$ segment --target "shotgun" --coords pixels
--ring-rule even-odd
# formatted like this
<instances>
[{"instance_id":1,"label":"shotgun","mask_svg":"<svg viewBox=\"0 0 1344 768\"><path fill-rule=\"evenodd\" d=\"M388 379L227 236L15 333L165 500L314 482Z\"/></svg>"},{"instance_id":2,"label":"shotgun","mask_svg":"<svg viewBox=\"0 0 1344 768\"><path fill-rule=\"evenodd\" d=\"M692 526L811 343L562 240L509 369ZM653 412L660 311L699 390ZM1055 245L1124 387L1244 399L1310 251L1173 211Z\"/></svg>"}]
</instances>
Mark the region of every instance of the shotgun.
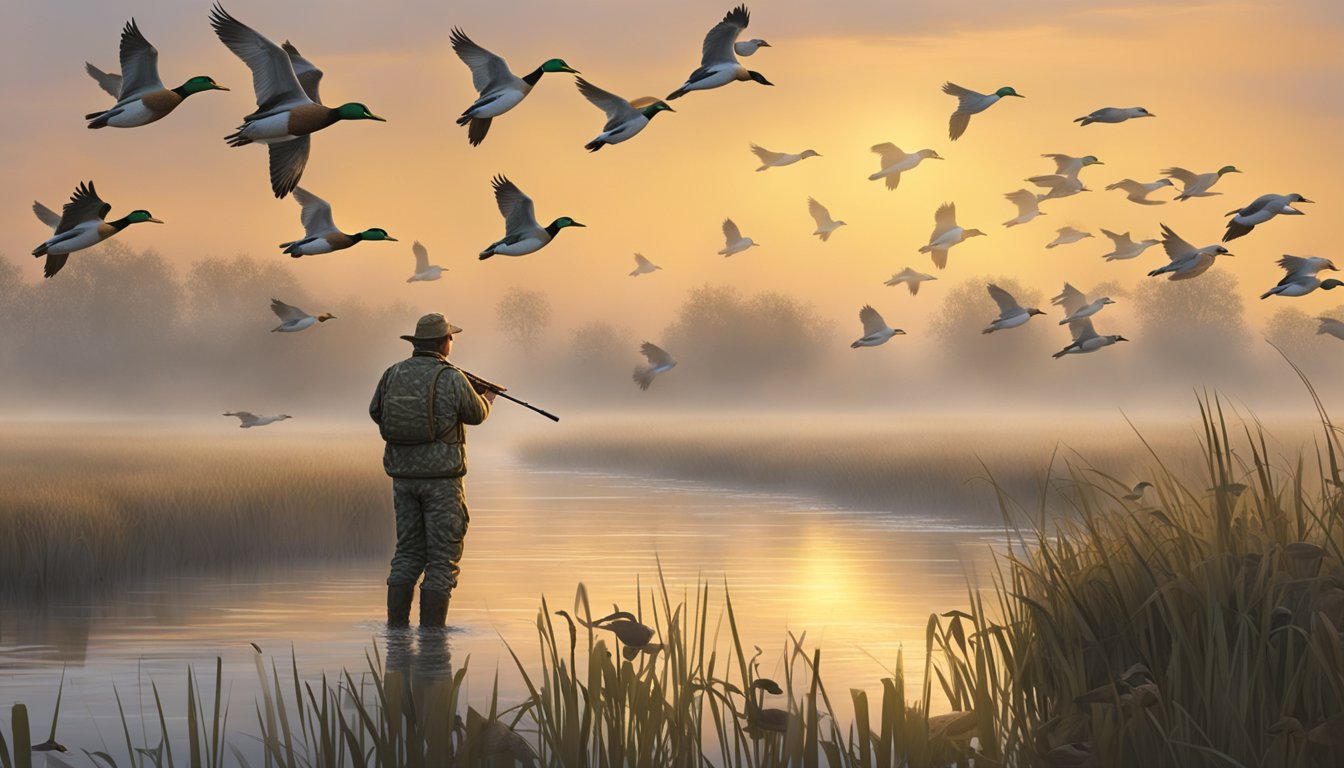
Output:
<instances>
[{"instance_id":1,"label":"shotgun","mask_svg":"<svg viewBox=\"0 0 1344 768\"><path fill-rule=\"evenodd\" d=\"M522 406L539 414L555 422L559 422L559 417L547 411L507 394L505 387L491 382L462 369L458 369L478 392L491 391L498 396Z\"/></svg>"}]
</instances>

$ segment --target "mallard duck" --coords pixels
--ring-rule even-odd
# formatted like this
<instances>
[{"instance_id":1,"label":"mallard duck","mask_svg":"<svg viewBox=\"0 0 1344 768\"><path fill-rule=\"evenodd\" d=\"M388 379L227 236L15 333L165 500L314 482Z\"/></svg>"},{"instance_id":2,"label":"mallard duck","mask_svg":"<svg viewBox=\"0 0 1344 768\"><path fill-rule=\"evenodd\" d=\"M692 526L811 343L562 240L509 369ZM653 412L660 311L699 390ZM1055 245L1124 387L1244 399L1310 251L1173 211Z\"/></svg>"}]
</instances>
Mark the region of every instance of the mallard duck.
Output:
<instances>
[{"instance_id":1,"label":"mallard duck","mask_svg":"<svg viewBox=\"0 0 1344 768\"><path fill-rule=\"evenodd\" d=\"M233 17L217 3L211 10L210 21L219 39L251 69L258 109L246 117L236 132L224 137L229 146L236 147L254 143L268 144L271 187L277 198L283 198L295 188L301 179L311 148L311 134L344 120L365 120L386 121L363 104L350 102L333 109L315 102L300 83L290 54L283 48Z\"/></svg>"},{"instance_id":2,"label":"mallard duck","mask_svg":"<svg viewBox=\"0 0 1344 768\"><path fill-rule=\"evenodd\" d=\"M1271 296L1298 297L1306 295L1318 289L1331 290L1344 284L1340 280L1332 278L1320 280L1317 272L1324 270L1339 271L1331 260L1319 257L1302 257L1285 255L1276 262L1286 273L1276 286L1260 296L1262 300Z\"/></svg>"},{"instance_id":3,"label":"mallard duck","mask_svg":"<svg viewBox=\"0 0 1344 768\"><path fill-rule=\"evenodd\" d=\"M314 316L295 306L290 305L273 298L271 304L271 309L282 322L271 331L289 333L302 331L334 318L334 314L326 313Z\"/></svg>"},{"instance_id":4,"label":"mallard duck","mask_svg":"<svg viewBox=\"0 0 1344 768\"><path fill-rule=\"evenodd\" d=\"M635 252L634 257L636 265L635 269L628 274L633 277L643 274L648 274L663 268L654 264L641 254Z\"/></svg>"},{"instance_id":5,"label":"mallard duck","mask_svg":"<svg viewBox=\"0 0 1344 768\"><path fill-rule=\"evenodd\" d=\"M902 271L895 274L883 284L887 286L894 286L902 284L907 285L911 295L916 295L919 291L921 283L927 281L938 280L935 276L919 272L909 267L905 267Z\"/></svg>"},{"instance_id":6,"label":"mallard duck","mask_svg":"<svg viewBox=\"0 0 1344 768\"><path fill-rule=\"evenodd\" d=\"M69 254L91 247L115 235L131 224L147 222L164 223L145 210L138 209L121 218L109 222L104 220L112 208L96 194L93 182L80 182L54 227L54 234L31 252L34 257L46 257L44 277L50 278L64 266ZM34 203L34 211L43 222L49 224L51 211L38 203Z\"/></svg>"},{"instance_id":7,"label":"mallard duck","mask_svg":"<svg viewBox=\"0 0 1344 768\"><path fill-rule=\"evenodd\" d=\"M1150 277L1168 274L1170 280L1174 281L1194 278L1208 270L1214 263L1218 255L1233 255L1222 245L1216 244L1198 248L1181 238L1167 225L1161 224L1163 247L1170 260L1169 264L1148 273Z\"/></svg>"},{"instance_id":8,"label":"mallard duck","mask_svg":"<svg viewBox=\"0 0 1344 768\"><path fill-rule=\"evenodd\" d=\"M774 85L758 72L747 70L736 58L735 44L738 36L749 24L750 15L746 5L740 5L726 14L724 18L709 31L702 44L701 66L692 72L685 82L668 96L667 100L674 100L691 91L717 88L736 81L752 81L769 86Z\"/></svg>"},{"instance_id":9,"label":"mallard duck","mask_svg":"<svg viewBox=\"0 0 1344 768\"><path fill-rule=\"evenodd\" d=\"M318 86L323 73L309 61L300 55L297 49L287 40L282 46L289 56L299 82L310 99L316 103L321 103L319 96ZM119 98L123 78L121 74L105 72L90 63L86 62L86 71L98 84L101 88L115 98ZM230 90L220 86L219 90Z\"/></svg>"},{"instance_id":10,"label":"mallard duck","mask_svg":"<svg viewBox=\"0 0 1344 768\"><path fill-rule=\"evenodd\" d=\"M1129 339L1119 335L1099 335L1094 328L1091 318L1069 321L1069 328L1073 341L1060 351L1053 354L1052 358L1057 359L1070 354L1082 354L1091 352Z\"/></svg>"},{"instance_id":11,"label":"mallard duck","mask_svg":"<svg viewBox=\"0 0 1344 768\"><path fill-rule=\"evenodd\" d=\"M941 160L945 159L932 149L923 149L911 154L907 154L891 142L887 142L872 146L870 150L880 156L881 167L879 171L870 175L867 179L872 180L884 179L888 190L896 190L899 184L901 173L914 168L926 159Z\"/></svg>"},{"instance_id":12,"label":"mallard duck","mask_svg":"<svg viewBox=\"0 0 1344 768\"><path fill-rule=\"evenodd\" d=\"M1196 197L1204 197L1218 195L1223 193L1207 191L1226 173L1243 173L1234 166L1227 165L1214 172L1201 174L1197 174L1181 167L1172 167L1161 170L1163 174L1182 182L1183 188L1180 194L1174 199L1181 201Z\"/></svg>"},{"instance_id":13,"label":"mallard duck","mask_svg":"<svg viewBox=\"0 0 1344 768\"><path fill-rule=\"evenodd\" d=\"M866 305L859 311L859 317L862 324L864 335L851 344L851 348L872 347L884 344L896 335L906 335L905 330L891 328L878 312L870 305Z\"/></svg>"},{"instance_id":14,"label":"mallard duck","mask_svg":"<svg viewBox=\"0 0 1344 768\"><path fill-rule=\"evenodd\" d=\"M1094 315L1107 305L1116 303L1108 297L1102 297L1089 302L1087 296L1070 284L1066 282L1061 293L1051 299L1052 305L1061 306L1065 314L1064 318L1057 324L1062 325Z\"/></svg>"},{"instance_id":15,"label":"mallard duck","mask_svg":"<svg viewBox=\"0 0 1344 768\"><path fill-rule=\"evenodd\" d=\"M725 239L725 247L716 254L726 257L742 252L752 247L761 245L751 238L742 236L739 227L730 219L725 218L722 228Z\"/></svg>"},{"instance_id":16,"label":"mallard duck","mask_svg":"<svg viewBox=\"0 0 1344 768\"><path fill-rule=\"evenodd\" d=\"M539 225L535 217L533 201L508 179L501 175L492 179L492 185L499 210L505 220L506 232L504 237L490 245L479 254L479 260L485 260L495 255L520 256L536 252L551 242L558 234L560 230L569 227L586 227L568 216L560 217L544 228Z\"/></svg>"},{"instance_id":17,"label":"mallard duck","mask_svg":"<svg viewBox=\"0 0 1344 768\"><path fill-rule=\"evenodd\" d=\"M1094 237L1091 233L1079 230L1068 226L1057 229L1057 237L1045 246L1048 249L1077 242L1083 239Z\"/></svg>"},{"instance_id":18,"label":"mallard duck","mask_svg":"<svg viewBox=\"0 0 1344 768\"><path fill-rule=\"evenodd\" d=\"M806 149L799 153L783 153L770 151L753 143L749 147L762 163L755 171L761 172L773 167L782 167L790 165L811 157L820 157L819 153L811 149Z\"/></svg>"},{"instance_id":19,"label":"mallard duck","mask_svg":"<svg viewBox=\"0 0 1344 768\"><path fill-rule=\"evenodd\" d=\"M943 93L956 97L959 102L958 107L951 116L949 123L949 136L954 141L963 135L969 124L970 116L984 111L1005 97L1014 97L1025 98L1011 87L1001 87L991 94L982 94L947 81L942 87Z\"/></svg>"},{"instance_id":20,"label":"mallard duck","mask_svg":"<svg viewBox=\"0 0 1344 768\"><path fill-rule=\"evenodd\" d=\"M931 234L929 243L919 249L919 253L929 253L937 269L946 269L948 250L952 247L973 236L985 236L985 233L977 229L964 229L956 223L955 203L944 203L935 213L936 226Z\"/></svg>"},{"instance_id":21,"label":"mallard duck","mask_svg":"<svg viewBox=\"0 0 1344 768\"><path fill-rule=\"evenodd\" d=\"M1095 111L1085 116L1072 120L1084 126L1094 123L1105 123L1112 124L1124 122L1130 119L1146 117L1155 117L1156 115L1142 107L1122 108L1107 107Z\"/></svg>"},{"instance_id":22,"label":"mallard duck","mask_svg":"<svg viewBox=\"0 0 1344 768\"><path fill-rule=\"evenodd\" d=\"M1026 223L1045 213L1039 210L1039 196L1026 189L1020 189L1014 192L1005 194L1004 197L1018 207L1018 215L1002 224L1006 227L1010 227Z\"/></svg>"},{"instance_id":23,"label":"mallard duck","mask_svg":"<svg viewBox=\"0 0 1344 768\"><path fill-rule=\"evenodd\" d=\"M670 370L676 366L676 362L668 352L649 342L645 341L641 344L640 352L648 361L648 365L635 368L632 378L642 390L647 390L656 376ZM625 638L621 639L631 645L643 645L652 637L651 633L642 643L631 642ZM612 625L604 628L612 629L620 634Z\"/></svg>"},{"instance_id":24,"label":"mallard duck","mask_svg":"<svg viewBox=\"0 0 1344 768\"><path fill-rule=\"evenodd\" d=\"M518 105L531 91L545 73L579 73L560 58L549 59L521 79L514 75L503 58L476 44L461 29L454 27L449 38L454 52L472 71L473 85L480 97L467 108L455 122L460 126L468 126L468 139L471 146L478 146L487 135L492 119L502 115Z\"/></svg>"},{"instance_id":25,"label":"mallard duck","mask_svg":"<svg viewBox=\"0 0 1344 768\"><path fill-rule=\"evenodd\" d=\"M382 241L397 242L384 229L375 227L353 234L346 234L340 231L334 223L330 204L299 186L293 189L295 201L301 205L301 222L306 230L303 238L280 244L280 248L292 257L297 258L308 255L324 254L349 248L362 241Z\"/></svg>"},{"instance_id":26,"label":"mallard duck","mask_svg":"<svg viewBox=\"0 0 1344 768\"><path fill-rule=\"evenodd\" d=\"M1325 316L1315 318L1319 323L1317 331L1317 335L1329 335L1339 339L1344 340L1344 322L1337 318Z\"/></svg>"},{"instance_id":27,"label":"mallard duck","mask_svg":"<svg viewBox=\"0 0 1344 768\"><path fill-rule=\"evenodd\" d=\"M831 234L840 227L847 225L844 220L833 220L827 208L814 199L810 197L808 198L809 212L817 226L813 234L819 237L822 242L826 242Z\"/></svg>"},{"instance_id":28,"label":"mallard duck","mask_svg":"<svg viewBox=\"0 0 1344 768\"><path fill-rule=\"evenodd\" d=\"M994 284L988 284L987 291L1000 309L999 317L994 320L981 333L990 334L996 331L1019 327L1027 323L1032 316L1045 314L1042 310L1035 308L1023 308L1010 293Z\"/></svg>"},{"instance_id":29,"label":"mallard duck","mask_svg":"<svg viewBox=\"0 0 1344 768\"><path fill-rule=\"evenodd\" d=\"M237 417L240 421L239 427L245 429L258 426L262 426L292 418L291 416L284 414L273 416L259 416L250 412L242 411L238 412L226 412L222 415L228 417Z\"/></svg>"},{"instance_id":30,"label":"mallard duck","mask_svg":"<svg viewBox=\"0 0 1344 768\"><path fill-rule=\"evenodd\" d=\"M1244 236L1253 230L1255 226L1266 222L1278 215L1304 215L1292 205L1299 203L1313 203L1298 193L1291 193L1286 195L1268 194L1260 196L1245 207L1228 212L1226 215L1235 217L1227 224L1227 230L1223 238L1224 242Z\"/></svg>"},{"instance_id":31,"label":"mallard duck","mask_svg":"<svg viewBox=\"0 0 1344 768\"><path fill-rule=\"evenodd\" d=\"M416 260L415 273L405 282L409 283L420 281L435 281L440 279L442 275L447 269L438 265L429 265L427 249L418 241L414 241L412 248Z\"/></svg>"},{"instance_id":32,"label":"mallard duck","mask_svg":"<svg viewBox=\"0 0 1344 768\"><path fill-rule=\"evenodd\" d=\"M589 102L603 111L608 119L600 134L583 147L590 152L595 152L605 145L621 143L633 137L645 128L658 113L665 111L674 111L665 101L653 99L643 99L631 102L595 86L580 76L576 81L578 89Z\"/></svg>"},{"instance_id":33,"label":"mallard duck","mask_svg":"<svg viewBox=\"0 0 1344 768\"><path fill-rule=\"evenodd\" d=\"M1118 234L1102 228L1100 231L1113 242L1113 250L1103 256L1106 261L1131 259L1140 255L1148 248L1162 241L1155 239L1147 239L1137 242L1132 240L1129 233Z\"/></svg>"},{"instance_id":34,"label":"mallard duck","mask_svg":"<svg viewBox=\"0 0 1344 768\"><path fill-rule=\"evenodd\" d=\"M135 20L131 19L123 29L120 45L121 76L116 78L118 89L113 95L118 99L111 108L85 115L90 130L109 126L121 128L139 127L156 121L166 116L191 95L210 90L230 90L215 82L213 78L203 75L190 78L179 87L166 89L158 73L158 52L141 33ZM86 69L106 90L112 77L86 63Z\"/></svg>"}]
</instances>

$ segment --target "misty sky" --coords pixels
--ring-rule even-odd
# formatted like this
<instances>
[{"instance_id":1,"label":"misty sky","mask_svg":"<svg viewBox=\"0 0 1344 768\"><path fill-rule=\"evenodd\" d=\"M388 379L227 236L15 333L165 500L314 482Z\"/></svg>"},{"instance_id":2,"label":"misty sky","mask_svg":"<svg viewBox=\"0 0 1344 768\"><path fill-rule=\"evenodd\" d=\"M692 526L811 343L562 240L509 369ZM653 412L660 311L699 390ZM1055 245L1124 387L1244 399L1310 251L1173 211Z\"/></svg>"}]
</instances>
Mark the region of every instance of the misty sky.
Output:
<instances>
[{"instance_id":1,"label":"misty sky","mask_svg":"<svg viewBox=\"0 0 1344 768\"><path fill-rule=\"evenodd\" d=\"M493 332L493 302L511 285L547 291L564 326L600 317L656 338L689 288L708 282L804 295L838 328L857 331L857 307L871 302L917 341L950 288L968 278L1011 274L1048 297L1066 279L1085 289L1106 279L1132 285L1165 260L1156 248L1134 261L1103 264L1100 226L1149 238L1164 221L1197 245L1218 240L1226 212L1266 192L1299 192L1318 202L1305 217L1276 220L1232 245L1237 256L1214 267L1235 273L1256 319L1273 303L1254 300L1282 274L1271 262L1282 254L1336 256L1331 231L1341 197L1344 57L1337 51L1344 18L1337 4L997 3L754 2L747 34L773 43L748 61L778 85L740 84L687 96L634 140L589 156L581 146L599 132L605 117L578 95L570 75L547 75L523 105L497 121L483 146L471 149L453 119L473 98L469 72L448 47L448 31L456 24L523 74L548 57L562 57L594 83L629 98L667 95L698 63L702 36L730 7L728 1L633 5L619 2L379 3L230 0L227 10L276 41L290 39L327 74L322 86L326 102L362 101L390 121L341 124L319 134L302 185L333 203L336 221L346 232L381 225L403 242L368 243L335 255L304 258L294 265L308 291L331 305L350 295L444 311L459 325ZM301 234L296 202L271 198L262 147L228 148L221 139L253 108L248 69L217 41L207 24L207 2L24 2L11 6L0 39L4 92L12 105L0 133L7 182L0 190L1 252L40 283L40 263L26 254L49 234L28 211L34 198L58 209L81 179L94 179L116 216L142 206L169 223L130 229L118 237L133 249L153 249L177 261L245 252L283 259L275 245ZM88 131L80 115L112 103L83 72L84 60L115 70L120 26L133 15L160 52L160 72L169 86L206 73L234 91L196 95L169 118L145 128ZM539 220L569 215L587 224L531 257L477 262L476 253L504 231L488 186L493 174L505 173L535 199ZM1093 192L1044 204L1047 216L1008 231L1000 225L1016 213L1002 196L1052 168L1044 153L1097 154L1105 163L1082 174ZM1169 164L1209 172L1227 163L1245 170L1220 182L1221 197L1141 208L1103 186L1124 176L1150 182ZM961 223L990 233L953 249L949 269L914 298L881 282L903 266L934 272L917 248L927 240L936 206L955 200ZM1027 96L978 115L960 142L947 140L947 120L955 101L938 90L949 79L981 91L1009 84ZM911 152L929 146L948 159L910 172L895 193L865 178L879 166L868 146L888 140ZM1070 121L1100 106L1146 106L1157 119L1081 128ZM750 141L778 151L818 150L823 158L758 174ZM406 285L415 238L451 272L439 283ZM823 245L810 235L809 194L851 224ZM725 215L765 246L728 260L716 256ZM1099 238L1047 251L1043 247L1064 224L1094 231ZM1339 295L1320 293L1286 302L1311 314L1340 305ZM637 250L666 268L652 277L626 278Z\"/></svg>"}]
</instances>

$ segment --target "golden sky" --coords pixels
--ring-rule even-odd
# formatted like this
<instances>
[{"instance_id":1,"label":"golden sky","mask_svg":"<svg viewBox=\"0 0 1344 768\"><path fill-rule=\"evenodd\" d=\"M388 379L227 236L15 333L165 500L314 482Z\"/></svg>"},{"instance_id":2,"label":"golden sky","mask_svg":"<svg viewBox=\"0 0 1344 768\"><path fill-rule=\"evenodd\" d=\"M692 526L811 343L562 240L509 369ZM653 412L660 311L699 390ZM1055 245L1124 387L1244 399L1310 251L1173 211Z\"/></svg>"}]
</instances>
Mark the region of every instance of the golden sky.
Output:
<instances>
[{"instance_id":1,"label":"golden sky","mask_svg":"<svg viewBox=\"0 0 1344 768\"><path fill-rule=\"evenodd\" d=\"M1322 1L1273 7L1257 4L943 3L922 9L864 2L755 2L746 34L773 43L746 61L777 86L742 83L681 98L637 138L589 156L582 148L606 118L577 94L571 75L547 75L522 105L496 121L484 145L472 149L452 119L474 98L469 72L447 45L454 23L523 74L550 56L562 57L594 83L628 98L667 95L698 63L702 35L730 8L728 3L507 2L443 9L425 1L378 4L230 0L228 11L276 41L290 39L323 70L325 102L363 101L389 121L339 124L319 134L302 185L333 203L336 223L348 232L381 225L401 240L293 262L308 291L336 310L347 295L441 310L467 328L493 326L493 302L511 285L547 291L563 326L601 317L651 338L665 328L688 288L708 282L804 295L847 336L859 305L873 302L891 322L919 336L947 290L965 279L1009 274L1049 297L1065 279L1085 289L1105 279L1135 285L1165 260L1157 247L1136 260L1106 264L1100 227L1154 238L1162 221L1199 246L1219 240L1226 212L1266 192L1299 192L1317 202L1304 217L1279 218L1231 245L1238 257L1217 263L1239 277L1248 304L1277 281L1280 254L1335 256L1331 231L1341 197L1344 57L1338 52L1342 15ZM246 252L286 260L275 245L301 234L296 203L269 195L264 148L227 148L222 139L253 107L248 69L216 40L207 23L207 3L133 2L22 2L3 31L5 93L13 108L1 129L7 182L0 191L1 251L37 283L42 270L27 253L49 234L28 212L34 198L57 208L81 179L93 179L116 216L142 206L169 223L134 227L118 236L132 248L156 250L184 266L203 256ZM111 102L82 71L84 60L115 70L119 28L132 15L160 53L160 72L169 87L204 73L235 90L194 96L175 114L146 128L88 131L79 116ZM505 173L533 198L542 224L564 214L586 223L535 255L478 262L475 254L503 233L488 181ZM1092 192L1043 204L1048 216L1009 231L1000 225L1016 211L1002 196L1052 168L1046 152L1098 155L1105 163L1082 173ZM1103 187L1123 177L1152 182L1169 164L1210 172L1227 163L1246 171L1221 180L1219 197L1144 208ZM935 273L920 253L942 201L956 201L960 222L989 232L952 250L949 268L914 298L881 282L904 265ZM1028 98L1007 101L974 118L961 141L947 140L947 119L956 102L938 90L945 79L985 92L1010 84ZM889 140L909 151L932 147L946 158L909 172L895 193L865 178L879 167L868 147ZM1103 106L1145 106L1158 118L1081 128L1071 120ZM823 157L757 174L751 141L777 151L817 150ZM416 238L450 273L439 283L406 285ZM809 194L850 224L823 244L810 235ZM716 256L725 215L764 246L728 259ZM1045 251L1057 226L1090 229L1098 239ZM1321 293L1285 302L1309 312L1337 306L1344 297ZM652 276L627 278L636 251L666 268Z\"/></svg>"}]
</instances>

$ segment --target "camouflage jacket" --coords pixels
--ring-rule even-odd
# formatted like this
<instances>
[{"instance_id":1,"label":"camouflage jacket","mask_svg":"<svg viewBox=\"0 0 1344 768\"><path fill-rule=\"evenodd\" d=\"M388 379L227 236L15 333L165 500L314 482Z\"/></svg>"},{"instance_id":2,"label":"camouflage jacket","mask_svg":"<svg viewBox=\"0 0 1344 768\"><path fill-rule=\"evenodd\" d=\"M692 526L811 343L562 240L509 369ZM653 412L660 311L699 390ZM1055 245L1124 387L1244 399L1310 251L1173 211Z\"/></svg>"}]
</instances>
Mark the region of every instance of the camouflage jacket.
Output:
<instances>
[{"instance_id":1,"label":"camouflage jacket","mask_svg":"<svg viewBox=\"0 0 1344 768\"><path fill-rule=\"evenodd\" d=\"M384 454L384 467L387 474L395 478L454 478L466 474L465 439L464 425L478 425L489 415L490 403L477 394L466 378L442 356L435 353L416 351L411 358L398 362L385 371L377 386L370 405L370 415L386 439L394 419L403 418L406 403L423 406L433 417L432 430L426 429L423 438L407 439L388 439ZM428 397L432 384L435 395L433 402Z\"/></svg>"}]
</instances>

